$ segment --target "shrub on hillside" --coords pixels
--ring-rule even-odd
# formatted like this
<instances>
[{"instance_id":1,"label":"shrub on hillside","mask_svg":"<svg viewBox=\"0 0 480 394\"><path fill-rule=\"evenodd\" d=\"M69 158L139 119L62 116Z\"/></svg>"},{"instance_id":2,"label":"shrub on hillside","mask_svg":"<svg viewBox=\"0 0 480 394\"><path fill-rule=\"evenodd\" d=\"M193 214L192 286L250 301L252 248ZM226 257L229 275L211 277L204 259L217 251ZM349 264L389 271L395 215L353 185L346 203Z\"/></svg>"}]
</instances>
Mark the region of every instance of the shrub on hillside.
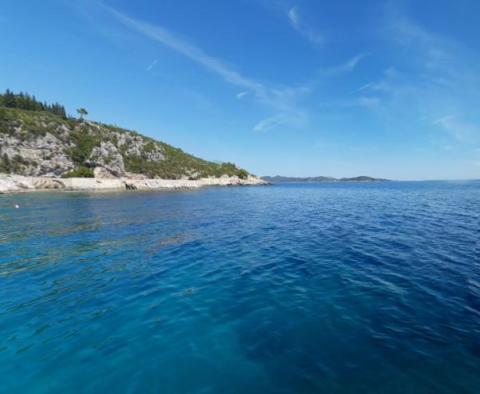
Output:
<instances>
[{"instance_id":1,"label":"shrub on hillside","mask_svg":"<svg viewBox=\"0 0 480 394\"><path fill-rule=\"evenodd\" d=\"M82 166L78 166L80 167L77 167L71 171L62 175L62 178L76 178L74 177L83 178L93 178L94 176L93 169L88 167Z\"/></svg>"}]
</instances>

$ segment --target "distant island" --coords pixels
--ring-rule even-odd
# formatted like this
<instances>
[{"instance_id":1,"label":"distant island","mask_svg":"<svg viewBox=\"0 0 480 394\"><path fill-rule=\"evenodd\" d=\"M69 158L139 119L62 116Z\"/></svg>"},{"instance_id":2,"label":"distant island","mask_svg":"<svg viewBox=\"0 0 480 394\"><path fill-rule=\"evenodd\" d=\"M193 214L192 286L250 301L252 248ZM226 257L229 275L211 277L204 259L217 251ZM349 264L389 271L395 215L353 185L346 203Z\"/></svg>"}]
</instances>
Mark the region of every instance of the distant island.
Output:
<instances>
[{"instance_id":1,"label":"distant island","mask_svg":"<svg viewBox=\"0 0 480 394\"><path fill-rule=\"evenodd\" d=\"M129 130L84 119L89 114L85 108L78 108L78 118L67 115L65 107L59 103L47 104L26 93L17 93L7 90L4 94L0 94L0 191L11 191L35 189L109 189L139 189L181 187L194 187L206 185L264 184L264 181L232 163L221 163L204 160L184 152L180 149Z\"/></svg>"},{"instance_id":2,"label":"distant island","mask_svg":"<svg viewBox=\"0 0 480 394\"><path fill-rule=\"evenodd\" d=\"M280 176L263 176L262 179L269 183L297 183L306 182L310 183L327 182L383 182L390 181L387 179L370 177L368 176L361 176L346 178L337 178L324 176L310 177L292 177Z\"/></svg>"}]
</instances>

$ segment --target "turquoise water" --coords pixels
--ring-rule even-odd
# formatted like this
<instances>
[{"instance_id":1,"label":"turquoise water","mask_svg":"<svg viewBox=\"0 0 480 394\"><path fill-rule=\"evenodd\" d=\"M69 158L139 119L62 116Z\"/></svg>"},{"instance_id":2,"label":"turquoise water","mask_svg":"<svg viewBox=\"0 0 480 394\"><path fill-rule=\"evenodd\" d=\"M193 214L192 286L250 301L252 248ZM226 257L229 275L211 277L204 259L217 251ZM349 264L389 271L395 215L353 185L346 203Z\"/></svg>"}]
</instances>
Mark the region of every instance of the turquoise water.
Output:
<instances>
[{"instance_id":1,"label":"turquoise water","mask_svg":"<svg viewBox=\"0 0 480 394\"><path fill-rule=\"evenodd\" d=\"M0 393L478 393L480 389L480 182L401 182L376 184L279 185L270 187L212 188L196 191L107 194L49 193L0 196Z\"/></svg>"}]
</instances>

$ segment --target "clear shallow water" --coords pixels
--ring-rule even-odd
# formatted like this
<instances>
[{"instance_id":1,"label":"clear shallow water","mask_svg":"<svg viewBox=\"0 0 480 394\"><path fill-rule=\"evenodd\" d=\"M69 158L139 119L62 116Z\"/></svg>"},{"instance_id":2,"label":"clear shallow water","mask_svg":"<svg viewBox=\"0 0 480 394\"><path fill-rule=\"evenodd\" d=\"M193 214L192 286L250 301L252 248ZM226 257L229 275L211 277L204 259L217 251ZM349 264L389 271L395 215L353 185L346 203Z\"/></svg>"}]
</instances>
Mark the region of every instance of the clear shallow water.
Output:
<instances>
[{"instance_id":1,"label":"clear shallow water","mask_svg":"<svg viewBox=\"0 0 480 394\"><path fill-rule=\"evenodd\" d=\"M0 196L0 392L18 393L478 393L480 389L480 182L404 182L379 184L331 184L236 188L214 188L188 192L101 194L33 194Z\"/></svg>"}]
</instances>

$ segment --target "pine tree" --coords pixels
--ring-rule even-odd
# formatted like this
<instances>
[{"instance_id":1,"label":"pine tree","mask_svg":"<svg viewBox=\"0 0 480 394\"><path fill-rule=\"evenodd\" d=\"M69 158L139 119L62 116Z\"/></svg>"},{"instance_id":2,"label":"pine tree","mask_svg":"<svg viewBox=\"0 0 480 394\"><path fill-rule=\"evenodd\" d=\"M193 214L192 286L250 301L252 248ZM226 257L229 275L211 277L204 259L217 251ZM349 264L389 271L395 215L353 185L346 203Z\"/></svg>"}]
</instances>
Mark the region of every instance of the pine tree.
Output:
<instances>
[{"instance_id":1,"label":"pine tree","mask_svg":"<svg viewBox=\"0 0 480 394\"><path fill-rule=\"evenodd\" d=\"M4 95L3 102L3 104L5 107L14 108L16 107L16 98L14 94L8 89L7 89Z\"/></svg>"},{"instance_id":2,"label":"pine tree","mask_svg":"<svg viewBox=\"0 0 480 394\"><path fill-rule=\"evenodd\" d=\"M47 111L62 117L66 119L67 117L65 107L57 102L53 104L49 104L46 102L37 101L36 97L23 92L16 94L11 91L7 89L4 94L0 94L0 106L12 108L17 108L25 110L36 111ZM87 110L82 109L81 117L88 114Z\"/></svg>"},{"instance_id":3,"label":"pine tree","mask_svg":"<svg viewBox=\"0 0 480 394\"><path fill-rule=\"evenodd\" d=\"M77 112L79 115L82 121L84 116L88 115L88 114L87 110L83 108L79 108L78 110L77 108Z\"/></svg>"}]
</instances>

